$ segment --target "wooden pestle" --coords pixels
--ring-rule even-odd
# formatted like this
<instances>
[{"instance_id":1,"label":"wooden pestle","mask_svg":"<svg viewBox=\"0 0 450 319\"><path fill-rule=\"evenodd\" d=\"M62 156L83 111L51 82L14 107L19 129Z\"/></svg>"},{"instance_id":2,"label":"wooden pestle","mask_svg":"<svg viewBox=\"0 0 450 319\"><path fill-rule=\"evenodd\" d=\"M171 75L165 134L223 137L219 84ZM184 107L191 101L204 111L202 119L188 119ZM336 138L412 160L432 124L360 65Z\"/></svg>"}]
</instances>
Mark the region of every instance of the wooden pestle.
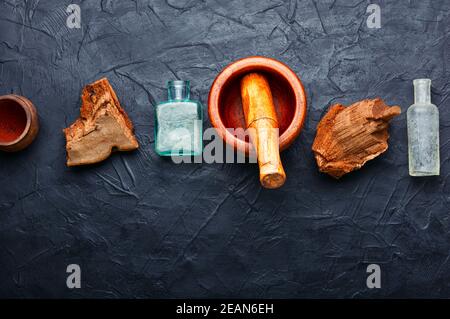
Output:
<instances>
[{"instance_id":1,"label":"wooden pestle","mask_svg":"<svg viewBox=\"0 0 450 319\"><path fill-rule=\"evenodd\" d=\"M271 91L269 84L264 75L257 73L249 73L242 78L241 83L241 92L242 102L246 125L252 143L256 151L260 172L260 181L263 187L271 189L278 188L282 186L287 178L281 162L279 151L279 137L278 122Z\"/></svg>"}]
</instances>

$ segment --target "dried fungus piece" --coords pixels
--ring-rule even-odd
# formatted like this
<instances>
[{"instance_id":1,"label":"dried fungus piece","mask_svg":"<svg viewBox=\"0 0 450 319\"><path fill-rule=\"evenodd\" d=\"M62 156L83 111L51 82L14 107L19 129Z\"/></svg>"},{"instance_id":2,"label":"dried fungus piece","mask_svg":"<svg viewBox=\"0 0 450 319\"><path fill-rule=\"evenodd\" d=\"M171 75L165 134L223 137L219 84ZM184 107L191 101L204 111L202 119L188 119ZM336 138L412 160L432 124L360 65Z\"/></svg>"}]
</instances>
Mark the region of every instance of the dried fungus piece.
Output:
<instances>
[{"instance_id":1,"label":"dried fungus piece","mask_svg":"<svg viewBox=\"0 0 450 319\"><path fill-rule=\"evenodd\" d=\"M76 166L97 163L109 157L114 150L123 151L130 151L138 148L138 143L133 132L133 125L125 112L122 108L114 91L106 78L103 78L93 83L88 85L83 89L82 96L82 104L80 112L80 118L75 121L72 125L64 130L66 138L67 162L67 166Z\"/></svg>"},{"instance_id":2,"label":"dried fungus piece","mask_svg":"<svg viewBox=\"0 0 450 319\"><path fill-rule=\"evenodd\" d=\"M376 157L386 151L388 147L387 141L389 137L388 130L390 120L401 113L400 106L395 106L389 107L379 98L374 99L366 99L355 103L347 107L340 104L333 105L321 120L318 125L315 139L312 148L320 171L328 174L336 178L340 178L345 174L360 168L368 161Z\"/></svg>"}]
</instances>

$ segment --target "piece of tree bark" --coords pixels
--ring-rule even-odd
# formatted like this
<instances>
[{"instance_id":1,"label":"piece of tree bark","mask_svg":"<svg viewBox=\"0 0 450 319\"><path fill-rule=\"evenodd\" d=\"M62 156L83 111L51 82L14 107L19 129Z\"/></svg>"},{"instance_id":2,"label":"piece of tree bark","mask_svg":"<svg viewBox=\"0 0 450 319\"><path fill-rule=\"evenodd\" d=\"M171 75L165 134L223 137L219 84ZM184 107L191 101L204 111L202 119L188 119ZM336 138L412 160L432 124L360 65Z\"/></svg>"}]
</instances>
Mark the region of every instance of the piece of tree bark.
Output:
<instances>
[{"instance_id":1,"label":"piece of tree bark","mask_svg":"<svg viewBox=\"0 0 450 319\"><path fill-rule=\"evenodd\" d=\"M321 120L318 125L315 139L312 148L320 171L328 174L336 178L340 178L345 174L360 168L368 161L376 157L386 151L388 147L387 141L389 137L388 130L390 120L401 113L400 106L395 106L389 107L379 98L374 99L366 99L355 103L348 107L340 104L333 105Z\"/></svg>"},{"instance_id":2,"label":"piece of tree bark","mask_svg":"<svg viewBox=\"0 0 450 319\"><path fill-rule=\"evenodd\" d=\"M72 125L64 130L66 138L67 162L67 166L74 166L92 164L102 161L109 157L113 151L128 151L137 149L139 145L135 137L132 123L121 106L117 97L113 89L105 77L95 82L86 86L83 90L81 99L82 103L80 114L80 118L75 121Z\"/></svg>"}]
</instances>

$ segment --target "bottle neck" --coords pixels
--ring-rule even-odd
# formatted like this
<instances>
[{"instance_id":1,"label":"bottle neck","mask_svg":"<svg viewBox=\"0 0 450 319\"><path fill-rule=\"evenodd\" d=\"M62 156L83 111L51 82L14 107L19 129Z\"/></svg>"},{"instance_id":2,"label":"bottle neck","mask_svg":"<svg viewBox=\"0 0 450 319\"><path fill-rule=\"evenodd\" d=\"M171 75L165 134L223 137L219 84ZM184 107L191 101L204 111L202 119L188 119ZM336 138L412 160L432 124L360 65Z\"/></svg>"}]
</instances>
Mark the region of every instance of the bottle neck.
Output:
<instances>
[{"instance_id":1,"label":"bottle neck","mask_svg":"<svg viewBox=\"0 0 450 319\"><path fill-rule=\"evenodd\" d=\"M431 80L429 79L417 79L413 81L414 87L414 94L415 104L431 104Z\"/></svg>"},{"instance_id":2,"label":"bottle neck","mask_svg":"<svg viewBox=\"0 0 450 319\"><path fill-rule=\"evenodd\" d=\"M190 85L189 81L185 81L178 80L174 81L169 81L168 84L168 99L171 100L188 100L190 97Z\"/></svg>"}]
</instances>

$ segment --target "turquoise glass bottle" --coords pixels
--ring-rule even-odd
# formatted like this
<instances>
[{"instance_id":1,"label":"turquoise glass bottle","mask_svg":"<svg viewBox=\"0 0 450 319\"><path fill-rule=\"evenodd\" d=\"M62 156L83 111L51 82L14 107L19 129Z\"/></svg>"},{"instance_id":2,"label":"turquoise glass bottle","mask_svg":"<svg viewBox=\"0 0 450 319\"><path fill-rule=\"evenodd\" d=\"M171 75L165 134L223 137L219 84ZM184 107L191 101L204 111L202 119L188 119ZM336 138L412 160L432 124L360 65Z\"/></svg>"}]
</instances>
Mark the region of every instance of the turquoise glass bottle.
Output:
<instances>
[{"instance_id":1,"label":"turquoise glass bottle","mask_svg":"<svg viewBox=\"0 0 450 319\"><path fill-rule=\"evenodd\" d=\"M155 149L158 154L162 156L196 156L201 154L203 146L202 137L202 130L203 112L201 103L190 99L190 81L169 81L167 85L168 89L168 100L160 103L156 105L155 120Z\"/></svg>"}]
</instances>

